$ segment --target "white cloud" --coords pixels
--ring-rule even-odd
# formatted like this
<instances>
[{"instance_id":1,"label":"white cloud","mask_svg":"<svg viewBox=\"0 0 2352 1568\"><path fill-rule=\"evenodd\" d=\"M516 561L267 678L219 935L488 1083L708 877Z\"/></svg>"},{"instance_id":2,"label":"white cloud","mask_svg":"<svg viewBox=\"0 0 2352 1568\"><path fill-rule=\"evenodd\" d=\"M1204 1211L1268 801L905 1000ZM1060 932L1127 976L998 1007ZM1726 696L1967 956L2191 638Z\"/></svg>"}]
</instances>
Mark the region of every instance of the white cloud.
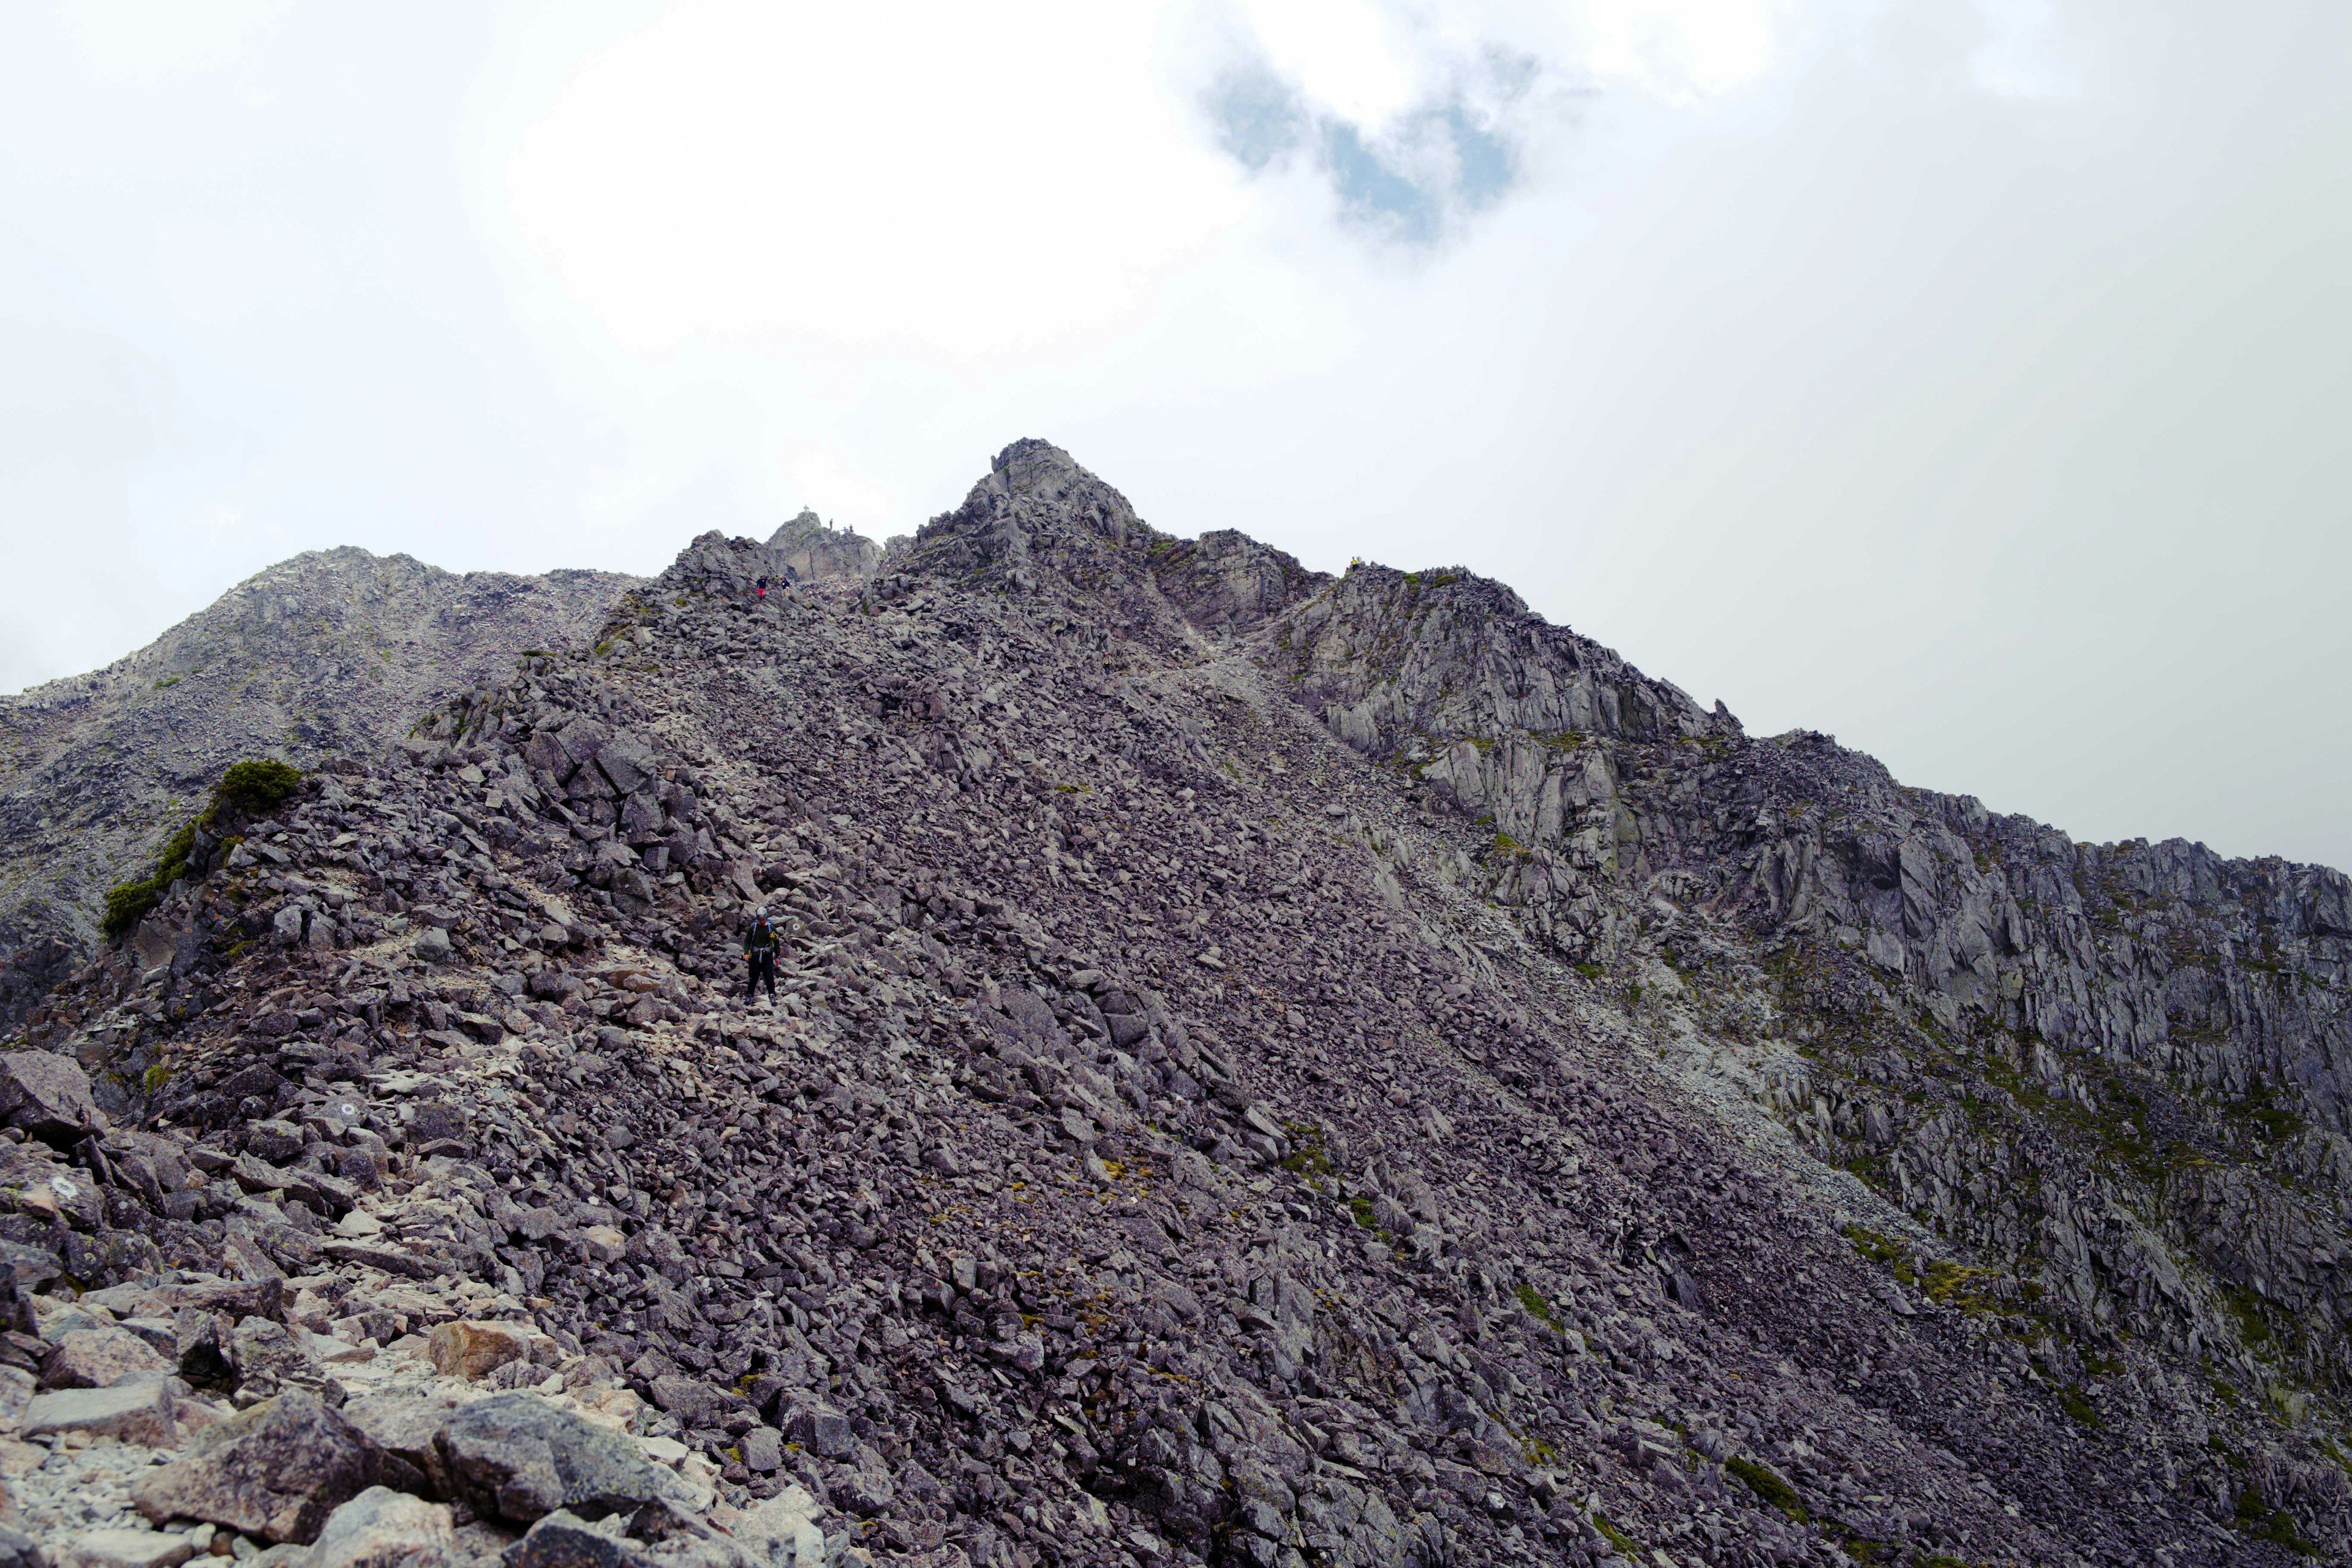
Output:
<instances>
[{"instance_id":1,"label":"white cloud","mask_svg":"<svg viewBox=\"0 0 2352 1568\"><path fill-rule=\"evenodd\" d=\"M162 216L156 224L157 273L172 306L192 321L211 328L231 327L258 310L291 316L316 312L331 300L336 287L315 231L305 224L273 218L223 219L181 212Z\"/></svg>"},{"instance_id":2,"label":"white cloud","mask_svg":"<svg viewBox=\"0 0 2352 1568\"><path fill-rule=\"evenodd\" d=\"M1058 439L1171 530L1237 525L1328 567L1354 555L1474 565L1763 730L1804 722L1883 753L1901 774L2097 834L2190 832L2228 848L2352 860L2352 836L2328 804L2352 784L2352 644L2327 593L2347 571L2352 309L2339 281L2352 130L2326 64L2345 53L2345 14L2265 1L2226 17L2182 0L1838 0L1570 5L1531 0L821 7L574 2L537 7L263 8L225 32L90 42L95 10L23 8L0 67L0 686L98 662L291 550L352 542L463 567L656 569L705 528L763 534L801 506L886 535L953 505L998 446L1021 434ZM1251 67L1286 140L1249 143L1216 93Z\"/></svg>"},{"instance_id":3,"label":"white cloud","mask_svg":"<svg viewBox=\"0 0 2352 1568\"><path fill-rule=\"evenodd\" d=\"M713 1L676 6L585 60L514 152L508 178L520 233L625 347L658 352L692 336L803 332L850 343L905 340L961 356L1016 350L1117 323L1240 216L1234 176L1186 144L1181 108L1155 81L1156 20L1148 8L1060 4L1018 15L971 5L783 7Z\"/></svg>"}]
</instances>

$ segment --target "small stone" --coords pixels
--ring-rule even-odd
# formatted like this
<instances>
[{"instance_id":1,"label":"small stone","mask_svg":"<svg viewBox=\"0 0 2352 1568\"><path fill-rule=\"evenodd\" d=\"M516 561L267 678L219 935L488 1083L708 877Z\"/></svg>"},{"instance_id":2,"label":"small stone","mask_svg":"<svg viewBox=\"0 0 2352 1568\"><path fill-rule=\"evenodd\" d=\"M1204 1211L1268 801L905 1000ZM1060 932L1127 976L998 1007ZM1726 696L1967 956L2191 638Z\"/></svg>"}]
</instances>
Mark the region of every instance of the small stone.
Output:
<instances>
[{"instance_id":1,"label":"small stone","mask_svg":"<svg viewBox=\"0 0 2352 1568\"><path fill-rule=\"evenodd\" d=\"M136 1528L91 1530L75 1540L65 1555L72 1568L175 1568L194 1554L194 1549L185 1535Z\"/></svg>"}]
</instances>

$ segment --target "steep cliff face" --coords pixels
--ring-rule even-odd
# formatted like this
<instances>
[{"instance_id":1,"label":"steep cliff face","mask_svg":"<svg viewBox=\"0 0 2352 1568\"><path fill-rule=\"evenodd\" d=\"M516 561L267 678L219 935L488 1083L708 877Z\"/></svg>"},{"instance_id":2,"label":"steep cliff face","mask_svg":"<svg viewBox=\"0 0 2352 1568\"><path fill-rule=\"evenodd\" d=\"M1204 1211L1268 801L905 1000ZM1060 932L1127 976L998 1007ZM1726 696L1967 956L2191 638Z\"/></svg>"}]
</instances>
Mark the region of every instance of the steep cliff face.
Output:
<instances>
[{"instance_id":1,"label":"steep cliff face","mask_svg":"<svg viewBox=\"0 0 2352 1568\"><path fill-rule=\"evenodd\" d=\"M940 1568L1081 1563L2269 1563L2352 1554L2340 1369L2342 879L2171 846L2093 847L1915 790L1819 735L1762 739L1461 573L1319 574L1234 533L1171 540L1056 447L1025 441L873 574L823 575L756 603L773 546L708 534L573 641L432 706L398 744L333 756L284 805L226 836L123 943L47 997L0 1070L5 1257L43 1333L87 1332L52 1278L145 1311L163 1267L289 1273L299 1352L205 1373L243 1404L282 1384L410 1388L403 1451L458 1458L434 1424L494 1385L593 1408L699 1489L697 1527L654 1521L719 1568L788 1507L796 1561L856 1562L851 1546ZM741 931L762 904L783 936L777 999L742 1005ZM442 1561L485 1563L527 1524L493 1498ZM455 1337L431 1386L400 1333L439 1322ZM504 1327L529 1358L475 1373L458 1350ZM46 1531L76 1470L68 1456L26 1505ZM89 1073L88 1106L55 1091L68 1062Z\"/></svg>"},{"instance_id":2,"label":"steep cliff face","mask_svg":"<svg viewBox=\"0 0 2352 1568\"><path fill-rule=\"evenodd\" d=\"M497 574L452 574L409 559L347 548L303 554L257 574L148 647L103 669L0 699L0 952L18 954L5 973L46 973L45 958L89 951L107 888L143 870L156 846L193 809L228 763L247 755L277 755L306 766L336 752L372 750L403 731L433 700L507 670L524 648L570 647L595 626L629 578L571 570L532 579Z\"/></svg>"},{"instance_id":3,"label":"steep cliff face","mask_svg":"<svg viewBox=\"0 0 2352 1568\"><path fill-rule=\"evenodd\" d=\"M1507 589L1452 572L1404 574L1363 566L1265 624L1256 653L1337 735L1495 835L1474 879L1563 957L1617 970L1652 940L1694 972L1676 1016L1693 1030L1777 1042L1755 1092L1823 1154L2036 1296L2063 1297L2091 1315L2225 1367L2238 1392L2296 1401L2303 1386L2343 1390L2352 1278L2346 1068L2352 1061L2352 881L2326 868L2226 860L2194 844L2080 845L2044 825L1896 784L1877 763L1807 732L1761 741L1571 633L1540 624Z\"/></svg>"}]
</instances>

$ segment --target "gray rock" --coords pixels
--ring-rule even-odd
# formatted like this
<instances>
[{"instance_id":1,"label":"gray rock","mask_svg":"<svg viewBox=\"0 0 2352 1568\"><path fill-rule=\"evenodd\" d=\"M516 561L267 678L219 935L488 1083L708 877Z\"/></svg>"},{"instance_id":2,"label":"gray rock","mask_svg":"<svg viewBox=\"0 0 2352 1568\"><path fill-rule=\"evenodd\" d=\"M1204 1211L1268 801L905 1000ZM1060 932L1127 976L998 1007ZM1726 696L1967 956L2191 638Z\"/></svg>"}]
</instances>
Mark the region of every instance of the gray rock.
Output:
<instances>
[{"instance_id":1,"label":"gray rock","mask_svg":"<svg viewBox=\"0 0 2352 1568\"><path fill-rule=\"evenodd\" d=\"M250 1316L236 1325L232 1337L230 1360L242 1394L269 1398L291 1389L300 1389L331 1406L341 1406L346 1396L341 1385L313 1360L304 1333L270 1320Z\"/></svg>"},{"instance_id":2,"label":"gray rock","mask_svg":"<svg viewBox=\"0 0 2352 1568\"><path fill-rule=\"evenodd\" d=\"M835 1405L804 1394L788 1400L779 1424L787 1440L825 1458L841 1458L850 1454L857 1439L846 1415Z\"/></svg>"},{"instance_id":3,"label":"gray rock","mask_svg":"<svg viewBox=\"0 0 2352 1568\"><path fill-rule=\"evenodd\" d=\"M743 1462L749 1470L762 1474L774 1472L782 1463L782 1435L776 1428L762 1425L752 1428L742 1436L741 1447Z\"/></svg>"},{"instance_id":4,"label":"gray rock","mask_svg":"<svg viewBox=\"0 0 2352 1568\"><path fill-rule=\"evenodd\" d=\"M95 1389L63 1390L35 1395L25 1407L21 1435L28 1440L76 1432L89 1436L113 1436L123 1442L159 1447L174 1447L178 1440L173 1393L167 1382L159 1377Z\"/></svg>"},{"instance_id":5,"label":"gray rock","mask_svg":"<svg viewBox=\"0 0 2352 1568\"><path fill-rule=\"evenodd\" d=\"M142 1336L119 1326L74 1331L60 1337L42 1364L42 1381L44 1387L66 1389L106 1388L138 1378L156 1379L173 1371L175 1366Z\"/></svg>"},{"instance_id":6,"label":"gray rock","mask_svg":"<svg viewBox=\"0 0 2352 1568\"><path fill-rule=\"evenodd\" d=\"M39 1544L22 1532L11 1527L0 1526L0 1568L51 1568L48 1555Z\"/></svg>"},{"instance_id":7,"label":"gray rock","mask_svg":"<svg viewBox=\"0 0 2352 1568\"><path fill-rule=\"evenodd\" d=\"M63 1148L84 1136L96 1121L97 1110L88 1077L73 1059L44 1051L21 1050L0 1053L0 1121Z\"/></svg>"},{"instance_id":8,"label":"gray rock","mask_svg":"<svg viewBox=\"0 0 2352 1568\"><path fill-rule=\"evenodd\" d=\"M176 1568L193 1554L193 1547L184 1535L135 1528L116 1528L89 1531L75 1538L65 1552L66 1561L76 1568Z\"/></svg>"},{"instance_id":9,"label":"gray rock","mask_svg":"<svg viewBox=\"0 0 2352 1568\"><path fill-rule=\"evenodd\" d=\"M146 1473L132 1487L133 1504L152 1521L185 1518L214 1521L275 1542L310 1542L334 1510L377 1482L380 1453L366 1436L314 1396L296 1389L200 1431L175 1461Z\"/></svg>"},{"instance_id":10,"label":"gray rock","mask_svg":"<svg viewBox=\"0 0 2352 1568\"><path fill-rule=\"evenodd\" d=\"M451 1515L446 1506L404 1494L379 1485L369 1488L335 1510L321 1529L306 1568L436 1568L452 1555L454 1545Z\"/></svg>"},{"instance_id":11,"label":"gray rock","mask_svg":"<svg viewBox=\"0 0 2352 1568\"><path fill-rule=\"evenodd\" d=\"M559 1510L541 1516L522 1537L506 1549L501 1557L502 1568L631 1568L643 1544L612 1531L603 1530L567 1510Z\"/></svg>"},{"instance_id":12,"label":"gray rock","mask_svg":"<svg viewBox=\"0 0 2352 1568\"><path fill-rule=\"evenodd\" d=\"M628 1438L522 1393L497 1394L453 1412L439 1438L452 1491L478 1511L524 1524L562 1509L590 1519L684 1493L674 1474L646 1460Z\"/></svg>"},{"instance_id":13,"label":"gray rock","mask_svg":"<svg viewBox=\"0 0 2352 1568\"><path fill-rule=\"evenodd\" d=\"M439 1439L455 1403L428 1395L383 1394L352 1401L342 1410L346 1418L374 1443L383 1455L387 1484L431 1497L446 1499L454 1496Z\"/></svg>"}]
</instances>

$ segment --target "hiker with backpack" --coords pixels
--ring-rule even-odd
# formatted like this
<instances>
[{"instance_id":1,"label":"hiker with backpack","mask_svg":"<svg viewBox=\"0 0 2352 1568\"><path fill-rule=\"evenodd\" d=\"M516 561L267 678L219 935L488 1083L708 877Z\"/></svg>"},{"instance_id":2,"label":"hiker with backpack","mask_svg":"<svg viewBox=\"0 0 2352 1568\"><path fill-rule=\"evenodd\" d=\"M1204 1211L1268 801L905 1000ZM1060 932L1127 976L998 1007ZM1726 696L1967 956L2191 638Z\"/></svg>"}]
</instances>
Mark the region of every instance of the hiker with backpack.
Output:
<instances>
[{"instance_id":1,"label":"hiker with backpack","mask_svg":"<svg viewBox=\"0 0 2352 1568\"><path fill-rule=\"evenodd\" d=\"M764 981L771 1007L774 1005L777 960L780 944L779 939L769 921L767 909L763 906L755 910L751 923L745 933L743 950L749 965L745 1003L747 1008L756 999L761 984Z\"/></svg>"}]
</instances>

